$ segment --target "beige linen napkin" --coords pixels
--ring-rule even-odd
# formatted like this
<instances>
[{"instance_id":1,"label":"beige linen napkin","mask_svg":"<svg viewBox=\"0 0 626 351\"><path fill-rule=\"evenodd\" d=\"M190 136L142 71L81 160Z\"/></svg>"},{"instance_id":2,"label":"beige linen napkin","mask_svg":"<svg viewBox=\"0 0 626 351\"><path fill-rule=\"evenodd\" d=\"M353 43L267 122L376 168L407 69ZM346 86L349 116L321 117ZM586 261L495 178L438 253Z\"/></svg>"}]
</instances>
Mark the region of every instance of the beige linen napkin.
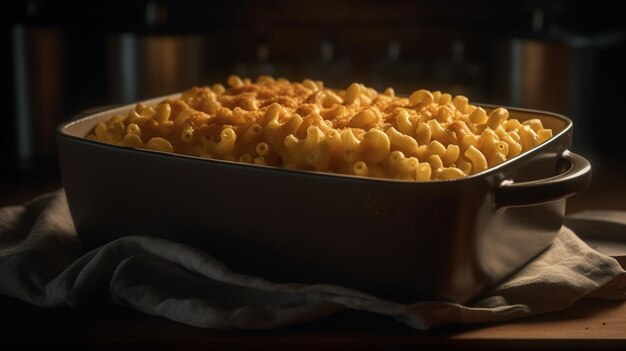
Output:
<instances>
[{"instance_id":1,"label":"beige linen napkin","mask_svg":"<svg viewBox=\"0 0 626 351\"><path fill-rule=\"evenodd\" d=\"M334 285L276 284L258 277L241 275L231 271L207 253L188 246L152 237L132 236L122 238L89 252L83 252L73 226L63 190L41 196L22 206L0 208L0 294L9 295L39 306L48 307L70 306L78 308L99 299L107 299L149 314L161 316L193 326L220 329L267 329L319 319L345 309L361 310L387 315L415 328L424 330L443 325L497 322L565 309L584 296L619 299L626 298L626 273L615 260L591 249L568 228L563 227L550 248L510 278L467 305L437 301L417 301L412 304L403 304L380 299L359 291Z\"/></svg>"}]
</instances>

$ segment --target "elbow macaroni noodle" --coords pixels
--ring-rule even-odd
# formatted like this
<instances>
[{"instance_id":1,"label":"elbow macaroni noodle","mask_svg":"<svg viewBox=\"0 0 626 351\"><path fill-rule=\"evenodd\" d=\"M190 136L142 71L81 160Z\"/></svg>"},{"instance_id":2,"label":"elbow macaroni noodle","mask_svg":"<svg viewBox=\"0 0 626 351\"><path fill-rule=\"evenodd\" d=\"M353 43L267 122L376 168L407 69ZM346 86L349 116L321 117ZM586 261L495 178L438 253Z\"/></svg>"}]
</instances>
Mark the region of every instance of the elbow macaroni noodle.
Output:
<instances>
[{"instance_id":1,"label":"elbow macaroni noodle","mask_svg":"<svg viewBox=\"0 0 626 351\"><path fill-rule=\"evenodd\" d=\"M393 88L387 88L384 94L358 83L353 83L345 90L325 89L323 82L307 79L300 83L264 76L259 77L256 83L230 75L227 88L218 83L210 87L195 87L184 92L176 99L168 99L153 107L139 104L125 116L119 115L97 125L87 138L116 145L269 166L372 177L422 181L459 178L484 171L534 147L552 137L552 130L544 128L540 120L534 119L522 122L510 117L507 109L497 108L491 111L472 105L466 97L419 89L406 98L396 96Z\"/></svg>"}]
</instances>

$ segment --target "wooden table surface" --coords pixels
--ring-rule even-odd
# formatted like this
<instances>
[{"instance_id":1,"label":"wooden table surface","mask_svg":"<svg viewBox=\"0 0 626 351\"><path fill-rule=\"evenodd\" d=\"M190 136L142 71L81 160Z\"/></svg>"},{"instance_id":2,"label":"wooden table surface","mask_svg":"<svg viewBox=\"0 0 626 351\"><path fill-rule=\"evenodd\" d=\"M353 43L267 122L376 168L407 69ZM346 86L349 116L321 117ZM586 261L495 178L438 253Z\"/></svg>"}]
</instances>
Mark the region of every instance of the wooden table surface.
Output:
<instances>
[{"instance_id":1,"label":"wooden table surface","mask_svg":"<svg viewBox=\"0 0 626 351\"><path fill-rule=\"evenodd\" d=\"M12 298L0 295L0 345L15 347L42 345L88 349L99 348L134 349L141 347L152 349L266 349L280 350L337 349L431 349L500 349L504 348L523 349L607 349L626 350L626 301L584 299L563 311L497 324L446 327L426 332L416 331L389 318L362 312L346 311L317 322L269 331L219 331L196 328L140 313L118 306L93 306L81 309L47 309L36 307ZM586 209L607 209L626 210L626 170L615 168L601 168L594 172L594 180L588 189L568 200L568 213ZM60 187L58 176L49 176L7 181L0 185L0 206L19 203L39 193Z\"/></svg>"},{"instance_id":2,"label":"wooden table surface","mask_svg":"<svg viewBox=\"0 0 626 351\"><path fill-rule=\"evenodd\" d=\"M323 349L327 350L364 348L382 350L400 348L436 347L442 349L499 349L504 347L519 349L548 349L564 347L568 349L591 348L595 350L616 349L626 349L626 301L583 299L565 311L498 324L448 327L426 332L416 331L389 318L363 312L347 311L316 322L269 331L217 331L191 327L162 318L147 315L117 306L94 306L78 310L70 309L46 309L37 307L9 297L0 297L0 344L17 346L58 345L110 346L116 349L131 349L139 345L149 348L204 349L246 349L302 350Z\"/></svg>"}]
</instances>

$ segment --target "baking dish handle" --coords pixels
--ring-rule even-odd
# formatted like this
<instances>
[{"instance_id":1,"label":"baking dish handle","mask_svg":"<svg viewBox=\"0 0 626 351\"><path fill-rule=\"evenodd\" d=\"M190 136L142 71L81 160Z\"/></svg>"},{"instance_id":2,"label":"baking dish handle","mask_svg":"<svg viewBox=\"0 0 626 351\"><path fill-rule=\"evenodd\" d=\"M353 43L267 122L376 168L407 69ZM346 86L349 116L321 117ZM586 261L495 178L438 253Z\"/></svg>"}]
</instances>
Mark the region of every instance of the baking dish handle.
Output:
<instances>
[{"instance_id":1,"label":"baking dish handle","mask_svg":"<svg viewBox=\"0 0 626 351\"><path fill-rule=\"evenodd\" d=\"M585 189L589 184L591 180L591 166L588 160L577 154L569 151L565 151L562 156L570 165L569 169L562 173L552 177L543 179L517 183L509 180L501 183L495 192L495 202L497 207L525 206L542 204L558 200L572 195Z\"/></svg>"}]
</instances>

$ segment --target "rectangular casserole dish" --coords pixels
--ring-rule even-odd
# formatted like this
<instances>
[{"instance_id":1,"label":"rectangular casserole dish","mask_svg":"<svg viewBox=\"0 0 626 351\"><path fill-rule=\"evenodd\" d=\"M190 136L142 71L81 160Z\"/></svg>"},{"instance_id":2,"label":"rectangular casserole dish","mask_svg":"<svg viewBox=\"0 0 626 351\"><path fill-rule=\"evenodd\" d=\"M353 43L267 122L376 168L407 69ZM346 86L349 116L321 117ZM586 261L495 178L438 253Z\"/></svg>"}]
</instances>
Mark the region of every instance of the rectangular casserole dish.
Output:
<instances>
[{"instance_id":1,"label":"rectangular casserole dish","mask_svg":"<svg viewBox=\"0 0 626 351\"><path fill-rule=\"evenodd\" d=\"M292 170L121 147L88 140L84 138L98 123L134 107L130 105L94 113L61 125L57 132L60 168L72 217L84 248L94 248L126 235L148 235L193 245L220 259L233 271L260 276L278 282L338 284L362 290L383 298L412 302L425 299L441 299L464 303L521 267L547 247L562 225L566 197L583 189L590 181L591 167L584 158L569 151L572 137L572 121L565 117L545 112L508 108L512 116L521 120L540 118L545 126L554 130L554 137L537 147L484 172L456 180L421 182L380 179ZM168 97L143 101L148 105L157 103ZM494 107L482 105L487 111Z\"/></svg>"}]
</instances>

